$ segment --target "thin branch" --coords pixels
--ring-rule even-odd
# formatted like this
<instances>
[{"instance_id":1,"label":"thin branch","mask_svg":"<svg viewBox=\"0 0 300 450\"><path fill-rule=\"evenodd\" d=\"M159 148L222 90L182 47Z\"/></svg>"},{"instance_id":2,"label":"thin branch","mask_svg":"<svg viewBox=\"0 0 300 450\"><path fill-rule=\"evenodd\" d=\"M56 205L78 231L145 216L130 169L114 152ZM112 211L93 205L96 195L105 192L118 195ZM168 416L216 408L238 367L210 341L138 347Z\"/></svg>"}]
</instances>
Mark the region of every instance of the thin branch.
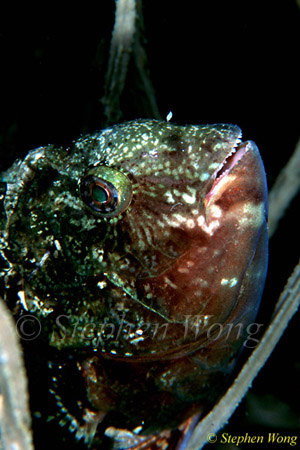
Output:
<instances>
[{"instance_id":1,"label":"thin branch","mask_svg":"<svg viewBox=\"0 0 300 450\"><path fill-rule=\"evenodd\" d=\"M15 324L10 314L0 298L0 399L0 443L4 449L29 450L33 450L32 438L30 429L31 421L29 413L28 398L27 381L20 347L15 330Z\"/></svg>"},{"instance_id":2,"label":"thin branch","mask_svg":"<svg viewBox=\"0 0 300 450\"><path fill-rule=\"evenodd\" d=\"M142 9L142 0L137 0L137 11L139 19L137 22L137 29L136 36L133 49L135 63L138 73L140 79L141 87L145 95L145 98L143 102L144 110L149 117L157 119L161 119L161 117L156 99L154 88L151 80L150 75L148 68L148 61L147 54L144 47L144 42L142 42L144 33L144 29ZM143 99L141 97L141 102Z\"/></svg>"},{"instance_id":3,"label":"thin branch","mask_svg":"<svg viewBox=\"0 0 300 450\"><path fill-rule=\"evenodd\" d=\"M279 221L283 217L288 206L300 188L300 139L297 144L294 152L287 164L281 171L278 176L269 194L269 202L270 206L269 211L269 238L273 235L277 228Z\"/></svg>"},{"instance_id":4,"label":"thin branch","mask_svg":"<svg viewBox=\"0 0 300 450\"><path fill-rule=\"evenodd\" d=\"M200 450L209 439L209 435L213 438L216 433L226 424L236 408L249 389L254 379L267 360L280 339L290 320L299 307L300 301L300 262L299 262L289 279L287 284L279 299L277 305L281 305L280 309L276 308L274 318L265 333L260 343L243 367L233 384L210 413L197 425L185 450Z\"/></svg>"},{"instance_id":5,"label":"thin branch","mask_svg":"<svg viewBox=\"0 0 300 450\"><path fill-rule=\"evenodd\" d=\"M105 107L104 111L107 118L108 123L117 122L121 115L120 100L125 84L129 60L135 33L136 23L136 4L135 0L117 0L116 4L115 23L112 36L108 66L106 77L105 95L102 101Z\"/></svg>"},{"instance_id":6,"label":"thin branch","mask_svg":"<svg viewBox=\"0 0 300 450\"><path fill-rule=\"evenodd\" d=\"M115 23L112 36L108 66L105 84L105 93L102 101L104 105L104 112L107 118L107 123L109 124L118 122L122 116L121 97L124 90L128 72L128 67L131 56L137 73L138 82L142 93L139 100L142 105L146 115L152 118L160 119L161 118L156 100L153 86L150 77L146 52L143 46L143 27L142 4L140 0L116 0L116 6Z\"/></svg>"}]
</instances>

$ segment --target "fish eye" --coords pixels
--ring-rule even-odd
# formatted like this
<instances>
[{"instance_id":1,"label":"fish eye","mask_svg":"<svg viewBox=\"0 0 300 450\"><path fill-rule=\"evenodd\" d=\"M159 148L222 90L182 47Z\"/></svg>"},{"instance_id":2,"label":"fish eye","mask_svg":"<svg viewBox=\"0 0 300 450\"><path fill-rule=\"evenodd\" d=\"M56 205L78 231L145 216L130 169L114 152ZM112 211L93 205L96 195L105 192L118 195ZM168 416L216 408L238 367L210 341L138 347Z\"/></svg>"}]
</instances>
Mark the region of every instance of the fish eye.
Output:
<instances>
[{"instance_id":1,"label":"fish eye","mask_svg":"<svg viewBox=\"0 0 300 450\"><path fill-rule=\"evenodd\" d=\"M105 166L96 166L88 171L82 178L80 181L80 192L81 198L90 211L95 215L102 217L114 217L122 213L130 204L132 197L132 186L130 181L126 175L119 171L113 168Z\"/></svg>"}]
</instances>

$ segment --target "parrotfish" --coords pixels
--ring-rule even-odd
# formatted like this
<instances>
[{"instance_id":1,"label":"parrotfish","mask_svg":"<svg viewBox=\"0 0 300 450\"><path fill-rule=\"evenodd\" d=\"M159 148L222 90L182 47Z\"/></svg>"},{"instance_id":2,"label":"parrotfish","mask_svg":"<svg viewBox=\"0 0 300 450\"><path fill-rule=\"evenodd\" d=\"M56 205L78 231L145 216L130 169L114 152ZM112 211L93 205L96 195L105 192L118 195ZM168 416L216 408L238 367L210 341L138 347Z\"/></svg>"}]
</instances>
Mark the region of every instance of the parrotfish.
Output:
<instances>
[{"instance_id":1,"label":"parrotfish","mask_svg":"<svg viewBox=\"0 0 300 450\"><path fill-rule=\"evenodd\" d=\"M184 434L192 422L211 407L227 386L233 368L243 346L247 346L262 294L267 266L267 188L264 167L255 142L242 140L239 126L225 124L184 126L153 120L138 120L113 126L97 133L81 137L66 148L50 145L30 151L22 161L17 161L1 178L6 184L1 222L2 237L1 252L4 266L5 298L19 321L26 316L34 317L39 325L37 336L50 349L48 363L53 383L50 388L58 403L61 424L67 424L76 437L104 448L114 441L117 448L166 448L177 428ZM24 325L19 333L25 340L28 336Z\"/></svg>"}]
</instances>

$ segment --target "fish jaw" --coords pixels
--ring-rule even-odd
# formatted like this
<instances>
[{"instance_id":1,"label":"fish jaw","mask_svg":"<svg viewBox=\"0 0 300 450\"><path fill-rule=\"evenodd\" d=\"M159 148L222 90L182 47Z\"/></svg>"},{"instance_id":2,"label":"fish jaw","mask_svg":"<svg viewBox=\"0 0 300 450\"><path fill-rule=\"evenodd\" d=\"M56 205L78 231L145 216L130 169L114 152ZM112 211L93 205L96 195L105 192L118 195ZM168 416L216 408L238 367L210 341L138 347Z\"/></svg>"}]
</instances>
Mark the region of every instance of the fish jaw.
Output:
<instances>
[{"instance_id":1,"label":"fish jaw","mask_svg":"<svg viewBox=\"0 0 300 450\"><path fill-rule=\"evenodd\" d=\"M265 172L259 152L254 142L248 141L232 148L228 155L221 163L208 182L202 213L194 216L191 222L186 222L186 239L191 245L177 261L175 265L168 269L160 277L147 279L147 291L151 286L151 292L158 300L159 307L171 319L181 321L189 315L196 316L200 315L210 317L212 321L223 323L231 319L236 323L243 317L245 324L254 319L260 300L266 274L267 262L267 216L268 204ZM247 292L247 298L242 292Z\"/></svg>"},{"instance_id":2,"label":"fish jaw","mask_svg":"<svg viewBox=\"0 0 300 450\"><path fill-rule=\"evenodd\" d=\"M209 194L210 199L206 207L206 217L209 224L216 219L215 215L220 215L220 229L216 231L215 237L220 246L227 250L222 256L222 264L219 265L220 269L215 281L221 298L228 297L222 293L223 289L232 290L234 300L229 317L242 320L246 323L253 321L256 315L263 289L267 270L268 246L267 226L268 206L267 183L263 164L256 144L252 141L248 141L239 145L227 169L221 175L221 179L216 178L214 185ZM230 310L229 304L227 303L228 310ZM236 293L233 292L236 286Z\"/></svg>"}]
</instances>

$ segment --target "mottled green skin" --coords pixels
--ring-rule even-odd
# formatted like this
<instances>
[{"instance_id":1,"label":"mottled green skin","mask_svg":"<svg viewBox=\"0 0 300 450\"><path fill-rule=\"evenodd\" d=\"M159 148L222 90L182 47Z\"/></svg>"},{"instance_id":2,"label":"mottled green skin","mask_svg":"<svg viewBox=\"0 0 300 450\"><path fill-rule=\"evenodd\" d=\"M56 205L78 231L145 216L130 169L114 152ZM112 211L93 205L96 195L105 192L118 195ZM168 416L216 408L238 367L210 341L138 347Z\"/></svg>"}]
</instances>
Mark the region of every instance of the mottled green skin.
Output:
<instances>
[{"instance_id":1,"label":"mottled green skin","mask_svg":"<svg viewBox=\"0 0 300 450\"><path fill-rule=\"evenodd\" d=\"M215 398L245 338L245 333L232 332L230 336L207 337L207 328L214 323L243 325L243 329L254 320L261 295L266 271L266 185L263 167L255 144L248 143L247 152L208 199L218 167L240 140L240 128L230 125L180 126L150 120L125 123L79 139L68 150L50 145L30 152L22 163L16 164L1 178L8 182L1 228L5 243L2 252L7 265L6 286L8 300L18 281L22 280L25 299L17 314L32 313L41 321L43 338L54 348L75 355L74 374L85 382L89 410L100 411L96 421L105 416L105 425L131 429L142 424L144 434L175 426ZM95 215L80 196L80 181L96 165L112 167L126 176L131 194L122 212L108 217ZM63 398L63 388L67 382L62 368L57 376L56 395Z\"/></svg>"}]
</instances>

